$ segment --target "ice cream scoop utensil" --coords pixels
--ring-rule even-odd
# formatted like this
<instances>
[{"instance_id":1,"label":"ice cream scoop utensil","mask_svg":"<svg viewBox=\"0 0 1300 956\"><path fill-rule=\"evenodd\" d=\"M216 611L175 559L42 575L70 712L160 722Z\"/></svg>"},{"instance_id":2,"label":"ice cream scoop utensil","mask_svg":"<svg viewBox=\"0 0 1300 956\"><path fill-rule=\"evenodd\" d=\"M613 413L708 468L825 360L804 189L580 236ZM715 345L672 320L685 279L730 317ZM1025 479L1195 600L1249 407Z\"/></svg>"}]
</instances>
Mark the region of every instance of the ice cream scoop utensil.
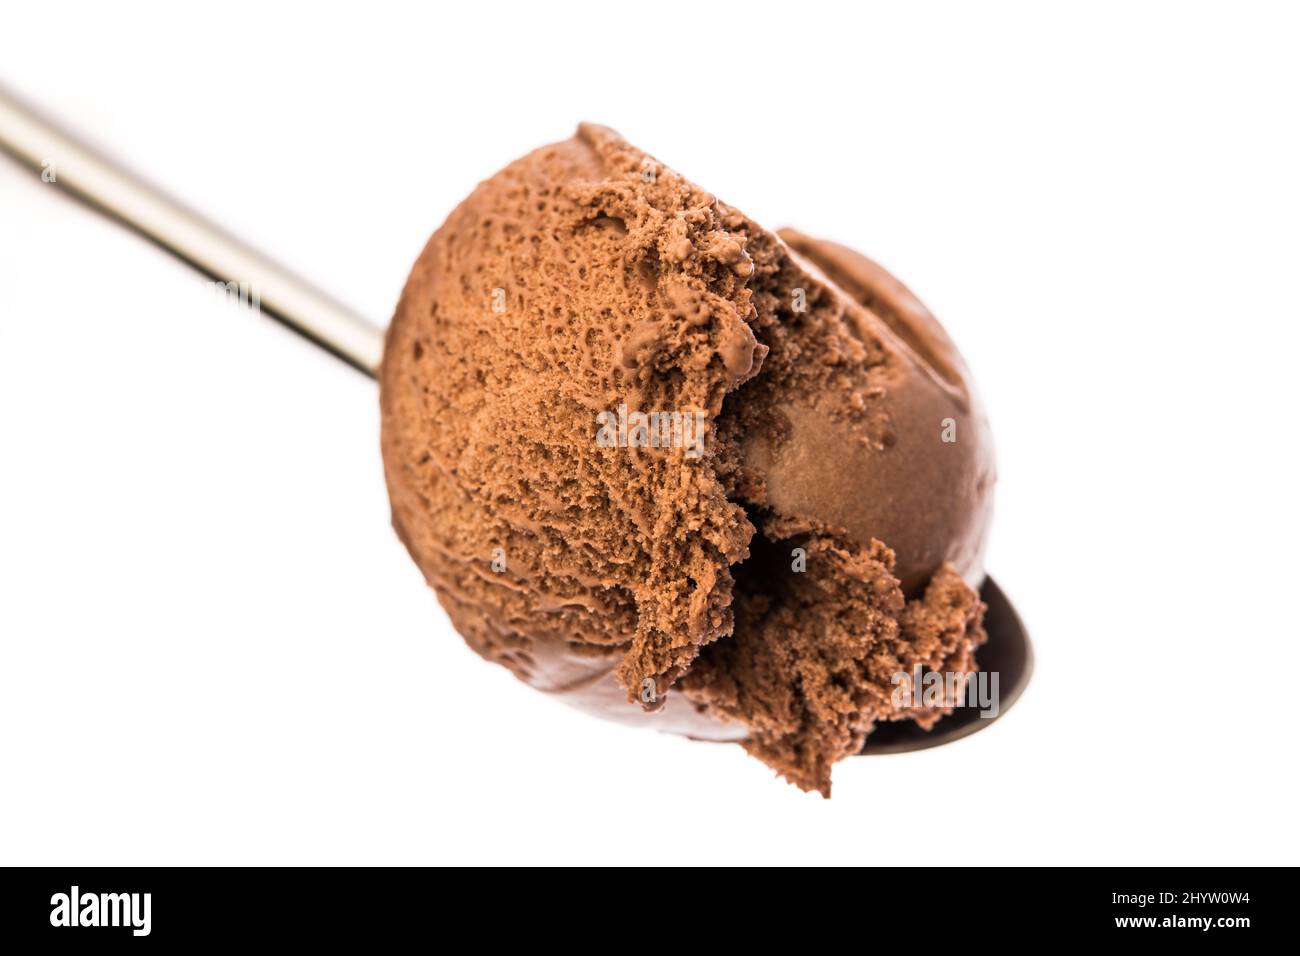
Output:
<instances>
[{"instance_id":1,"label":"ice cream scoop utensil","mask_svg":"<svg viewBox=\"0 0 1300 956\"><path fill-rule=\"evenodd\" d=\"M385 339L380 329L295 275L233 237L219 227L122 168L91 147L63 131L0 88L0 147L13 154L19 162L37 172L45 182L59 186L108 216L146 236L187 263L230 287L247 288L256 295L260 307L288 326L370 376L377 375ZM807 283L833 281L802 270L801 260L788 260L790 247L798 247L802 254L820 262L829 275L838 275L848 296L873 307L847 305L865 326L874 326L880 342L897 340L897 362L915 362L917 369L935 372L930 378L913 375L905 381L931 391L925 392L947 408L954 389L960 390L963 403L969 397L960 387L964 373L951 345L938 326L918 302L881 269L850 250L784 231L780 240L751 223L748 228L760 240L754 244L754 252L786 262L788 272ZM972 705L969 693L967 703L928 731L911 719L892 719L879 722L862 752L866 754L889 754L924 749L955 740L983 729L1015 702L1030 676L1033 659L1029 639L1012 606L991 578L985 578L979 593L988 608L984 620L989 641L979 649L978 670L970 673L967 688L974 686L978 692ZM731 270L720 272L723 292L733 274L747 277L755 273L752 263L741 255L744 248L727 233L748 222L731 210L725 222L719 222L711 241L686 242L683 235L670 245L677 260L661 261L651 268L640 267L630 303L607 311L618 318L635 312L638 307L637 289L660 284L662 271L680 268L680 255L706 255L730 264ZM393 382L418 382L418 376L391 373L406 361L427 363L435 354L426 343L436 340L447 351L446 329L440 328L432 335L403 337L400 321L389 332L389 355L384 364L389 407L393 404ZM595 676L609 679L593 682L573 679L572 669L559 676L569 682L559 686L577 691L592 689L589 710L614 717L614 708L604 708L601 702L607 696L621 719L631 713L644 718L643 710L629 707L626 690L610 676L608 660L598 660ZM603 143L611 170L636 177L637 190L647 181L644 177L645 163L636 164L638 154L611 131L593 127L579 131L591 149ZM895 429L889 442L882 441L871 460L844 465L839 469L856 477L843 496L850 499L863 488L862 476L892 464L898 471L898 462L905 448ZM627 235L623 220L613 215L584 218L579 226L599 232L569 237L571 246L584 242L607 246ZM777 468L773 488L794 489L790 505L796 512L803 507L799 494L810 486L806 475L782 473ZM717 354L736 359L744 349L733 348L739 344L755 350L755 339L739 326L719 326L737 331ZM665 713L661 709L652 717L663 729L709 739L738 739L733 735L716 737L699 733L699 726L665 727ZM524 677L540 663L536 645L526 654L510 659ZM941 420L936 412L904 429L907 436L924 435L927 424ZM969 560L979 555L976 547L971 554L955 553L955 561L968 560L968 582L984 576ZM750 466L772 468L772 463L763 459L759 445L747 449ZM914 553L926 550L920 545L907 545L906 527L888 536ZM575 142L530 155L544 159L561 155L563 149L581 149ZM475 314L490 298L484 294L480 301L467 303L462 310L462 316ZM428 431L417 436L417 453L428 459ZM860 528L862 542L875 537L877 521ZM553 195L554 175L540 183L539 195ZM659 327L665 310L659 309L646 316L648 324ZM966 486L961 480L940 480L931 483L938 488ZM446 296L452 302L457 289L463 292L474 284L458 281ZM680 190L697 188L668 178L662 185ZM703 204L691 202L691 208L712 209L711 215L720 215L711 200ZM932 675L918 673L915 682L917 694ZM666 294L681 297L686 286L678 281ZM839 326L832 323L823 327L823 336L836 336ZM900 713L929 703L899 703ZM491 289L494 315L498 313L496 297L504 288ZM892 490L887 483L883 493L895 495L902 482L894 481ZM737 563L744 573L764 573L758 562L750 570ZM802 456L800 469L819 457L815 454ZM737 361L735 371L724 361L728 374L745 374ZM912 482L920 468L903 468ZM987 483L974 482L971 486L982 495ZM466 217L454 213L448 223L460 223ZM418 306L412 315L426 316L431 312ZM957 572L949 569L947 586L951 587ZM890 320L888 331L880 326L883 315ZM571 295L571 287L566 285L561 294L564 299ZM958 413L968 414L968 405L958 404ZM439 423L429 426L436 436L443 425ZM502 195L513 198L518 190L508 189ZM617 189L611 195L626 196L626 189ZM615 282L605 284L611 288L628 288ZM414 468L398 470L403 474L420 472ZM584 176L590 164L578 163ZM767 309L780 297L769 296ZM584 654L579 663L591 663L592 659ZM774 272L766 279L770 293ZM801 313L801 299L791 308ZM921 514L933 505L927 503L916 513ZM946 532L936 535L941 540L952 536ZM801 285L793 291L802 295L806 289ZM914 401L899 407L921 407ZM630 170L626 168L629 155L634 160ZM561 168L558 177L561 182L567 174ZM763 346L770 365L774 358ZM545 203L529 209L546 210ZM562 253L566 255L574 250L567 245ZM941 360L950 353L955 362ZM889 457L881 457L886 449L892 449ZM817 498L824 503L829 496L822 494ZM420 495L405 497L420 502ZM611 394L611 402L623 396ZM842 301L833 297L824 303ZM604 606L594 601L591 608ZM481 250L470 247L475 256ZM495 556L492 571L497 572ZM961 609L948 604L948 610ZM885 419L896 423L902 419Z\"/></svg>"}]
</instances>

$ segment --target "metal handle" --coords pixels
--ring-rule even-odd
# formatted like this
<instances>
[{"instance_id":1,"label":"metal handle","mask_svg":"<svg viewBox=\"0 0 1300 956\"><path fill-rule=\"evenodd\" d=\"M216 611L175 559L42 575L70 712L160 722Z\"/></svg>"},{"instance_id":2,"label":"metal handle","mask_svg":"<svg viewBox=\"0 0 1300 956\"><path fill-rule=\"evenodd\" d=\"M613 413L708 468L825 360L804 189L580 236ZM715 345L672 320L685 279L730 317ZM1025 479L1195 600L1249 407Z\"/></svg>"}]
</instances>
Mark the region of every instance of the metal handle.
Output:
<instances>
[{"instance_id":1,"label":"metal handle","mask_svg":"<svg viewBox=\"0 0 1300 956\"><path fill-rule=\"evenodd\" d=\"M260 298L260 309L371 377L376 375L383 348L382 330L284 267L231 236L215 224L171 198L48 121L0 87L0 147L38 174L53 168L53 182L113 218L129 226L211 278L251 290Z\"/></svg>"}]
</instances>

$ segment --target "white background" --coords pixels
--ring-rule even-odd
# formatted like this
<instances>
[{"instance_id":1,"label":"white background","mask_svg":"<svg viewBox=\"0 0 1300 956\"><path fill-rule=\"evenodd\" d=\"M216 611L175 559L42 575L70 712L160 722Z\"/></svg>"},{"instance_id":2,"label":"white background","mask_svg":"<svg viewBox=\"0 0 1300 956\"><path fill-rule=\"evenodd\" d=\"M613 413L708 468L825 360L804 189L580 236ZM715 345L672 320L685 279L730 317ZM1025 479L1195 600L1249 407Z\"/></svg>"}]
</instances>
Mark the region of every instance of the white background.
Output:
<instances>
[{"instance_id":1,"label":"white background","mask_svg":"<svg viewBox=\"0 0 1300 956\"><path fill-rule=\"evenodd\" d=\"M215 304L203 279L0 158L0 862L35 864L364 863L1297 863L1296 788L1296 348L1300 341L1300 71L1295 13L1257 4L898 5L786 4L440 4L278 14L261 3L206 6L8 5L0 22L0 80L383 323L425 238L480 178L587 119L606 123L761 221L835 238L876 256L920 293L960 343L989 405L1000 457L998 511L987 563L1028 622L1039 658L1035 679L1017 707L986 733L927 753L846 761L836 769L833 800L802 794L740 751L601 724L531 691L463 646L388 526L374 384L264 319Z\"/></svg>"}]
</instances>

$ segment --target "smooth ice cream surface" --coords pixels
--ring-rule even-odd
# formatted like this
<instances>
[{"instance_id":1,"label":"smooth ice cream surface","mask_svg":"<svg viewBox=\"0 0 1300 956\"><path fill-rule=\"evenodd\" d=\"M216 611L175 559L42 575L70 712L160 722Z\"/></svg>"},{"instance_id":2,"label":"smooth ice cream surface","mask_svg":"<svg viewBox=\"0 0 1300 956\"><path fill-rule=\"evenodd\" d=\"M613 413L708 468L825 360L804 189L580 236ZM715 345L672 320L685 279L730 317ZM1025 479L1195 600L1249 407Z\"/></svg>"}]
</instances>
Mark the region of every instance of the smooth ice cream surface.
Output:
<instances>
[{"instance_id":1,"label":"smooth ice cream surface","mask_svg":"<svg viewBox=\"0 0 1300 956\"><path fill-rule=\"evenodd\" d=\"M531 685L595 713L706 739L735 740L797 785L829 795L833 762L858 751L877 720L913 719L929 727L946 709L902 710L891 703L895 675L915 668L970 674L983 633L977 592L994 475L987 428L963 364L942 329L910 292L870 260L842 247L789 232L771 233L603 127L582 126L572 139L537 150L480 185L436 232L414 266L388 334L381 378L383 453L396 530L469 645Z\"/></svg>"}]
</instances>

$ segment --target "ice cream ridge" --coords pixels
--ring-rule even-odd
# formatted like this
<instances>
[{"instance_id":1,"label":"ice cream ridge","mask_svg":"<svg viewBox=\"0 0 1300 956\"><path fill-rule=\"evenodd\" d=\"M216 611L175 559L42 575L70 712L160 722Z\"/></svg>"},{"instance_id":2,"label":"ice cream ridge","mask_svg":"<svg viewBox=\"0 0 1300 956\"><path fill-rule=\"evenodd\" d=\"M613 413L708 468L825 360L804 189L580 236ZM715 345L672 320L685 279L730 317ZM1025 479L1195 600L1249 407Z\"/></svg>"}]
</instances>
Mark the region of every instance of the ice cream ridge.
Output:
<instances>
[{"instance_id":1,"label":"ice cream ridge","mask_svg":"<svg viewBox=\"0 0 1300 956\"><path fill-rule=\"evenodd\" d=\"M970 675L984 634L978 588L995 474L987 424L962 360L936 320L902 284L862 254L788 230L772 233L604 127L583 124L573 138L529 153L480 185L429 240L410 275L387 335L381 374L382 449L395 529L467 644L529 685L597 715L707 740L734 741L800 788L830 794L832 765L857 752L880 721L911 720L930 728L952 706L898 706L895 676L922 670Z\"/></svg>"}]
</instances>

